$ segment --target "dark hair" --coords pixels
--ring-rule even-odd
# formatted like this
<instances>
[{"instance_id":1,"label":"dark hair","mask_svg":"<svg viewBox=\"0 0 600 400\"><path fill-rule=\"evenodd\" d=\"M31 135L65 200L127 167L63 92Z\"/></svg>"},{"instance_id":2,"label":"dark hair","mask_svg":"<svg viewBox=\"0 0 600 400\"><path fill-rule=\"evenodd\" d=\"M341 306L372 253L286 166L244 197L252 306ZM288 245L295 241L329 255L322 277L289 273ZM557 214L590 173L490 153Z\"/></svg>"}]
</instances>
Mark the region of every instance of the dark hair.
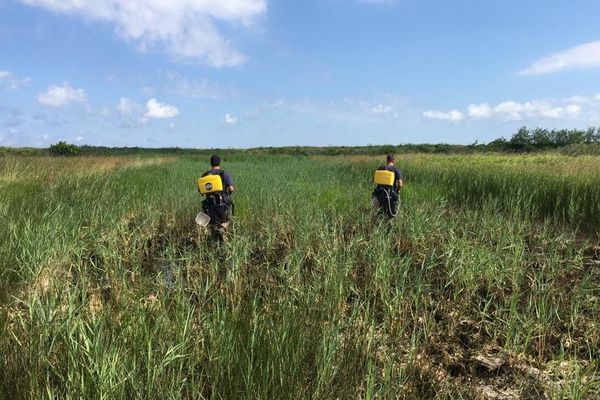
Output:
<instances>
[{"instance_id":1,"label":"dark hair","mask_svg":"<svg viewBox=\"0 0 600 400\"><path fill-rule=\"evenodd\" d=\"M211 156L210 161L211 167L213 167L220 166L221 160L219 156L215 154Z\"/></svg>"},{"instance_id":2,"label":"dark hair","mask_svg":"<svg viewBox=\"0 0 600 400\"><path fill-rule=\"evenodd\" d=\"M395 158L393 154L387 154L387 157L386 158L388 163L396 161L395 160Z\"/></svg>"}]
</instances>

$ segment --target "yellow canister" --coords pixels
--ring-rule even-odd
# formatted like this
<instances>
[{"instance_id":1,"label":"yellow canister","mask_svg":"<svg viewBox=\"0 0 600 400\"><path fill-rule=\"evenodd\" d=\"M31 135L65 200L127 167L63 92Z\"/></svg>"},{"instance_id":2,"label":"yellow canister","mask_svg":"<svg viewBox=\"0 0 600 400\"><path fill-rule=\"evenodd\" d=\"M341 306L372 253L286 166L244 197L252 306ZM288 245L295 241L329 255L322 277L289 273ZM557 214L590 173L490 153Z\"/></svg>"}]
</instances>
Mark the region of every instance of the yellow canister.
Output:
<instances>
[{"instance_id":1,"label":"yellow canister","mask_svg":"<svg viewBox=\"0 0 600 400\"><path fill-rule=\"evenodd\" d=\"M376 170L374 174L374 178L373 179L374 183L378 185L389 186L393 186L394 184L394 180L395 176L394 172L386 170Z\"/></svg>"},{"instance_id":2,"label":"yellow canister","mask_svg":"<svg viewBox=\"0 0 600 400\"><path fill-rule=\"evenodd\" d=\"M209 194L223 191L223 185L221 177L218 175L207 175L198 179L197 184L199 190L201 194Z\"/></svg>"}]
</instances>

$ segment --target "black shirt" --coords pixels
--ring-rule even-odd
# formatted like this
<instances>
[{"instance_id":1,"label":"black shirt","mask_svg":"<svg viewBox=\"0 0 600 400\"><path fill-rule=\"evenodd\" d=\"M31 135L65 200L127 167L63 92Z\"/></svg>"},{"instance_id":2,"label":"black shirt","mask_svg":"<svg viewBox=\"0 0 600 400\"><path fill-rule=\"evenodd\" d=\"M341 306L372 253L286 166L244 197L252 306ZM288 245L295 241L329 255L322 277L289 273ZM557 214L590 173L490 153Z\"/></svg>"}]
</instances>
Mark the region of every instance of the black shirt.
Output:
<instances>
[{"instance_id":1,"label":"black shirt","mask_svg":"<svg viewBox=\"0 0 600 400\"><path fill-rule=\"evenodd\" d=\"M394 178L394 183L393 187L394 191L398 192L399 190L399 185L398 181L403 179L401 171L396 166L392 165L384 165L377 169L382 170L386 170L394 172L395 177Z\"/></svg>"}]
</instances>

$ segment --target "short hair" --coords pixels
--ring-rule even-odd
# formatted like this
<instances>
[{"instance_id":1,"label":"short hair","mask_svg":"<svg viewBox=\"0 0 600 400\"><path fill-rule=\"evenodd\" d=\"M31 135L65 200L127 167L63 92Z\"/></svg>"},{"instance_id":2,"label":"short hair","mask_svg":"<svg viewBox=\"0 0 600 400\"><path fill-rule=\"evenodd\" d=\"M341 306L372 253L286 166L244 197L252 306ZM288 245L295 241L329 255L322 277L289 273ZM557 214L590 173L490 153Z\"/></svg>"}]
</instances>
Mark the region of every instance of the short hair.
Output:
<instances>
[{"instance_id":1,"label":"short hair","mask_svg":"<svg viewBox=\"0 0 600 400\"><path fill-rule=\"evenodd\" d=\"M395 158L393 154L387 154L387 157L386 158L388 163L396 161L395 160Z\"/></svg>"},{"instance_id":2,"label":"short hair","mask_svg":"<svg viewBox=\"0 0 600 400\"><path fill-rule=\"evenodd\" d=\"M220 166L221 160L219 156L215 154L213 155L212 155L210 159L210 163L212 167Z\"/></svg>"}]
</instances>

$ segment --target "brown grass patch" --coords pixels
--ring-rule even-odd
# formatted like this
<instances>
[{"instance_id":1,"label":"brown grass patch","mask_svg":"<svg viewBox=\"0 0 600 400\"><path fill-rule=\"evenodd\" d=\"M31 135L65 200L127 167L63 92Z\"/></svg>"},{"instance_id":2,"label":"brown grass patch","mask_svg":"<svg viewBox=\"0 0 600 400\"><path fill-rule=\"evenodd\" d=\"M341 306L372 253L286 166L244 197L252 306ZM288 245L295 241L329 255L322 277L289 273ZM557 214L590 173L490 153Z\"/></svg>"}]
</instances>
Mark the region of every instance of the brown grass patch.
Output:
<instances>
[{"instance_id":1,"label":"brown grass patch","mask_svg":"<svg viewBox=\"0 0 600 400\"><path fill-rule=\"evenodd\" d=\"M152 165L159 165L174 161L177 157L150 157L128 156L123 157L115 156L94 156L68 157L25 157L5 156L0 158L0 183L8 183L31 179L41 179L51 182L65 175L74 176L84 176L111 171L124 168L137 168Z\"/></svg>"}]
</instances>

